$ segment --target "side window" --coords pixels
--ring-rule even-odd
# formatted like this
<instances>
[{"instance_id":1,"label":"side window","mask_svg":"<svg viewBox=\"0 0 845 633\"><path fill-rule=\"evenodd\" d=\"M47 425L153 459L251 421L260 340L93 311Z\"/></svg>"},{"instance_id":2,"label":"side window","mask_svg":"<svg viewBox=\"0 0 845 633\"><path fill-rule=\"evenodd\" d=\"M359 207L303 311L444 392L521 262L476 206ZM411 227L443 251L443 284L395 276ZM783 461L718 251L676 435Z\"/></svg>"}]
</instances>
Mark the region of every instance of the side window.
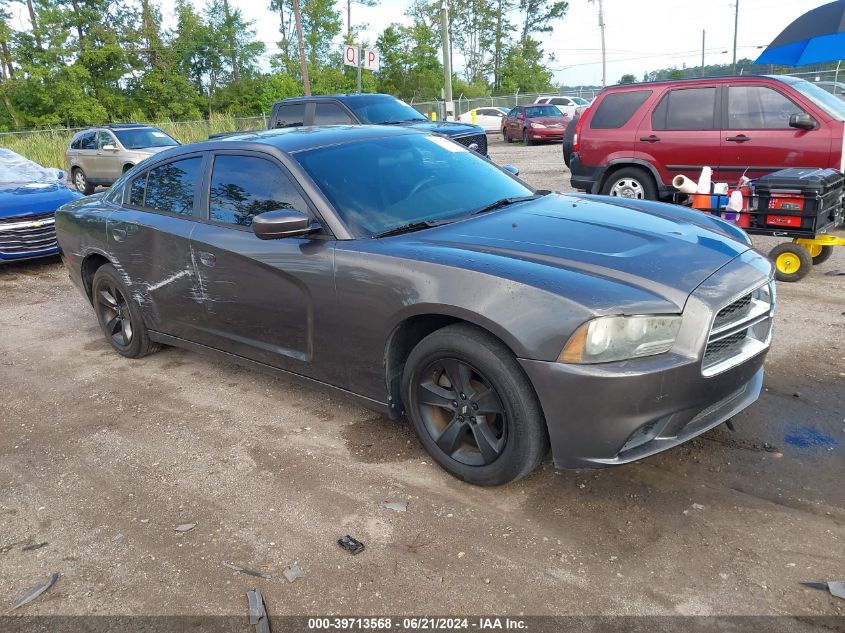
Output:
<instances>
[{"instance_id":1,"label":"side window","mask_svg":"<svg viewBox=\"0 0 845 633\"><path fill-rule=\"evenodd\" d=\"M90 131L83 134L79 139L79 149L83 150L92 149L96 149L96 131Z\"/></svg>"},{"instance_id":2,"label":"side window","mask_svg":"<svg viewBox=\"0 0 845 633\"><path fill-rule=\"evenodd\" d=\"M133 180L130 186L129 205L139 207L144 207L144 198L146 189L147 177L147 173L145 172Z\"/></svg>"},{"instance_id":3,"label":"side window","mask_svg":"<svg viewBox=\"0 0 845 633\"><path fill-rule=\"evenodd\" d=\"M353 123L352 119L346 111L337 104L333 103L317 103L315 107L314 119L313 124L316 125L342 124L349 124Z\"/></svg>"},{"instance_id":4,"label":"side window","mask_svg":"<svg viewBox=\"0 0 845 633\"><path fill-rule=\"evenodd\" d=\"M290 179L277 164L269 160L251 156L219 155L215 157L211 181L209 205L210 219L215 222L246 227L250 226L254 217L268 211L283 209L294 209L306 213L310 210Z\"/></svg>"},{"instance_id":5,"label":"side window","mask_svg":"<svg viewBox=\"0 0 845 633\"><path fill-rule=\"evenodd\" d=\"M803 110L779 92L771 88L760 86L731 86L728 90L728 129L789 129L789 119L791 115L803 113Z\"/></svg>"},{"instance_id":6,"label":"side window","mask_svg":"<svg viewBox=\"0 0 845 633\"><path fill-rule=\"evenodd\" d=\"M306 103L301 103L289 104L279 106L276 112L275 119L275 127L280 128L303 126L305 110Z\"/></svg>"},{"instance_id":7,"label":"side window","mask_svg":"<svg viewBox=\"0 0 845 633\"><path fill-rule=\"evenodd\" d=\"M652 115L652 130L710 130L715 129L715 106L717 89L713 87L671 90L665 95Z\"/></svg>"},{"instance_id":8,"label":"side window","mask_svg":"<svg viewBox=\"0 0 845 633\"><path fill-rule=\"evenodd\" d=\"M590 129L618 129L625 125L645 101L652 94L652 90L639 90L637 91L625 91L606 94L600 102L590 122Z\"/></svg>"},{"instance_id":9,"label":"side window","mask_svg":"<svg viewBox=\"0 0 845 633\"><path fill-rule=\"evenodd\" d=\"M102 149L106 145L112 144L116 146L116 141L112 134L108 132L104 131L100 131L98 136L97 145L97 149Z\"/></svg>"},{"instance_id":10,"label":"side window","mask_svg":"<svg viewBox=\"0 0 845 633\"><path fill-rule=\"evenodd\" d=\"M168 163L151 169L148 173L144 206L147 208L176 214L191 215L193 211L194 196L198 181L201 175L202 157L194 157Z\"/></svg>"}]
</instances>

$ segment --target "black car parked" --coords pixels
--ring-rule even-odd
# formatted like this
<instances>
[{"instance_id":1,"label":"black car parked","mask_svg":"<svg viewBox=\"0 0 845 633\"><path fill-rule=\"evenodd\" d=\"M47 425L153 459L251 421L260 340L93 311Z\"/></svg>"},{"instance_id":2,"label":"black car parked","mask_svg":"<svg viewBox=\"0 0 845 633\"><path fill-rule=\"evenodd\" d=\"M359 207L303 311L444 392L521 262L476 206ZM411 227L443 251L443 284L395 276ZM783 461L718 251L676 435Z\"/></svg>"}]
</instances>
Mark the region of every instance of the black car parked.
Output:
<instances>
[{"instance_id":1,"label":"black car parked","mask_svg":"<svg viewBox=\"0 0 845 633\"><path fill-rule=\"evenodd\" d=\"M387 126L298 128L250 133L163 151L135 167L105 194L66 205L57 213L56 226L62 256L72 278L93 306L106 339L119 354L137 359L166 344L217 354L259 369L281 372L352 396L393 418L406 414L425 449L449 472L472 483L490 485L510 481L531 472L551 447L556 466L578 468L627 463L675 446L725 421L755 401L760 393L774 307L772 268L740 229L715 217L669 205L614 198L563 195L533 189L506 171L441 135Z\"/></svg>"},{"instance_id":2,"label":"black car parked","mask_svg":"<svg viewBox=\"0 0 845 633\"><path fill-rule=\"evenodd\" d=\"M446 121L431 121L401 100L386 94L338 94L332 95L290 98L274 103L268 125L268 129L317 125L352 124L393 125L434 132L450 137L470 149L482 155L487 156L487 138L483 128L474 124Z\"/></svg>"}]
</instances>

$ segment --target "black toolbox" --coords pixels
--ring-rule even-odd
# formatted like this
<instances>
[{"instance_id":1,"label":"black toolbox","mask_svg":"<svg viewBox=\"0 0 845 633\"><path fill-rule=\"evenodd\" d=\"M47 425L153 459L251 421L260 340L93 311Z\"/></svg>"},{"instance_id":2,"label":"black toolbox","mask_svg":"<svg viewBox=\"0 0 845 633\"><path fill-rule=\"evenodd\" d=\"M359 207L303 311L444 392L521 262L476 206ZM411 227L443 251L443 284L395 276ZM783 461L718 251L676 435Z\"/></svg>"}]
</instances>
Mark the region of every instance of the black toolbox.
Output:
<instances>
[{"instance_id":1,"label":"black toolbox","mask_svg":"<svg viewBox=\"0 0 845 633\"><path fill-rule=\"evenodd\" d=\"M845 190L845 176L835 169L801 168L787 168L758 178L755 183L749 232L804 237L812 237L835 227L843 222L843 194Z\"/></svg>"}]
</instances>

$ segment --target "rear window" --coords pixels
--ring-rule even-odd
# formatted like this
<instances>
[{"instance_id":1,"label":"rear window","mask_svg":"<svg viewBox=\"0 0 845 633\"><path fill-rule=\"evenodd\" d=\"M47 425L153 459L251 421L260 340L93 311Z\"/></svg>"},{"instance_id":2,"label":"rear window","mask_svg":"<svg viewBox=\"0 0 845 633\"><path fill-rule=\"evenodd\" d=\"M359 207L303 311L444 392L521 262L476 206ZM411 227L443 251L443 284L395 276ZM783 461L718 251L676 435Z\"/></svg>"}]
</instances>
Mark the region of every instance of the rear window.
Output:
<instances>
[{"instance_id":1,"label":"rear window","mask_svg":"<svg viewBox=\"0 0 845 633\"><path fill-rule=\"evenodd\" d=\"M644 102L652 94L652 90L638 90L636 91L626 91L607 94L598 105L597 109L590 123L590 129L616 129L625 125Z\"/></svg>"},{"instance_id":2,"label":"rear window","mask_svg":"<svg viewBox=\"0 0 845 633\"><path fill-rule=\"evenodd\" d=\"M717 89L713 87L670 90L663 98L652 114L652 130L710 130L715 129L715 110Z\"/></svg>"}]
</instances>

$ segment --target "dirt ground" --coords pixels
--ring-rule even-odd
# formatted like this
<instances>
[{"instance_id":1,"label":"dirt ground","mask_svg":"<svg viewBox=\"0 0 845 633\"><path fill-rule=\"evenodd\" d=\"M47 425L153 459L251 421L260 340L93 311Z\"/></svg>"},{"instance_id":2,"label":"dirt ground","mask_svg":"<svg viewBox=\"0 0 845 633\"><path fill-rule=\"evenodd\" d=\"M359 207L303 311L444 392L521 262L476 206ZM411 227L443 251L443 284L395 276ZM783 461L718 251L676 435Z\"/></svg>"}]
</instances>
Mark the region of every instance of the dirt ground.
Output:
<instances>
[{"instance_id":1,"label":"dirt ground","mask_svg":"<svg viewBox=\"0 0 845 633\"><path fill-rule=\"evenodd\" d=\"M431 462L407 427L326 394L189 352L170 348L137 362L112 353L99 330L94 316L58 261L4 266L0 277L0 614L26 589L57 571L63 576L49 592L16 613L63 614L245 614L245 590L259 585L273 614L845 614L845 602L798 582L845 579L845 278L823 273L845 269L845 247L798 284L780 284L775 338L767 363L766 390L757 404L734 419L736 433L723 426L686 445L640 463L601 471L556 473L549 462L522 482L496 489L480 489L456 481ZM558 145L527 147L504 144L492 136L491 153L496 162L517 165L534 186L567 190L569 177ZM348 533L366 543L366 551L354 557L337 547L336 538ZM266 572L272 579L253 578L222 566L225 561ZM306 575L289 585L281 571L295 561ZM384 501L408 501L406 513L380 507ZM197 526L184 534L173 529L188 522Z\"/></svg>"}]
</instances>

